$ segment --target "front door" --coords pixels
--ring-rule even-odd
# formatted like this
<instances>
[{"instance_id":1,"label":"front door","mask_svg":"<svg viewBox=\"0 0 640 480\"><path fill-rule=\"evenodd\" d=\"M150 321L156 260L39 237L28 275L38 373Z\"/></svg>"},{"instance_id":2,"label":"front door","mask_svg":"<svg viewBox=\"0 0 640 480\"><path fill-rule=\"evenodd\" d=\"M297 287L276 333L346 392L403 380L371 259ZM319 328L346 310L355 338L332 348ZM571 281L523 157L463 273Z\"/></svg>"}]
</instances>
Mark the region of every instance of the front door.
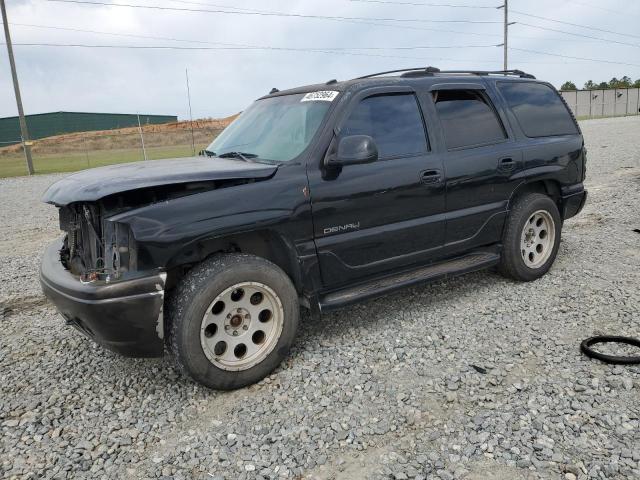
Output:
<instances>
[{"instance_id":1,"label":"front door","mask_svg":"<svg viewBox=\"0 0 640 480\"><path fill-rule=\"evenodd\" d=\"M417 263L423 262L441 248L444 242L445 191L443 166L439 157L431 153L420 104L415 91L404 88L399 90L377 89L366 90L353 98L336 130L338 136L369 135L375 140L380 158L374 163L344 166L338 171L328 171L323 164L309 169L309 180L316 245L324 287L330 289Z\"/></svg>"}]
</instances>

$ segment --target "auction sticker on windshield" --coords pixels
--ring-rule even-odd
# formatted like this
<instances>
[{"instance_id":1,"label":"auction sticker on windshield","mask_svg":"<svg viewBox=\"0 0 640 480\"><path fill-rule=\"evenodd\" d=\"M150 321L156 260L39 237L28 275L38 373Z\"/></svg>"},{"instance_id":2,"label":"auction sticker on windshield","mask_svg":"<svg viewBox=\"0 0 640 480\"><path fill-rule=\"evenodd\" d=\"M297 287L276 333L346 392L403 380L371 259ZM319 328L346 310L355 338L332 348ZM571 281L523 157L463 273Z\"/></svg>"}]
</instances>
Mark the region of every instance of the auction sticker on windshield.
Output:
<instances>
[{"instance_id":1,"label":"auction sticker on windshield","mask_svg":"<svg viewBox=\"0 0 640 480\"><path fill-rule=\"evenodd\" d=\"M336 98L339 93L338 91L317 91L315 92L311 92L307 94L302 98L301 102L314 101L326 101L331 102Z\"/></svg>"}]
</instances>

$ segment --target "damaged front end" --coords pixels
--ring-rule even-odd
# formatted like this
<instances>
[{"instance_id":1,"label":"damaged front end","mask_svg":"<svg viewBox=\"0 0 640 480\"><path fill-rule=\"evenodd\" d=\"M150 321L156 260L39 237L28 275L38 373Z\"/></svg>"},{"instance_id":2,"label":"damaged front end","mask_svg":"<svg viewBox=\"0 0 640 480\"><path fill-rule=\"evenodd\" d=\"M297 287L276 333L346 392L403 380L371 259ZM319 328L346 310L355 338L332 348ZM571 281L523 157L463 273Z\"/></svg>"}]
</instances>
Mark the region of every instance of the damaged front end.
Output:
<instances>
[{"instance_id":1,"label":"damaged front end","mask_svg":"<svg viewBox=\"0 0 640 480\"><path fill-rule=\"evenodd\" d=\"M278 167L274 165L242 162L230 159L189 158L161 160L103 167L75 173L51 185L43 195L43 201L58 207L60 227L65 236L48 247L42 261L40 277L43 291L69 323L101 344L126 356L160 356L164 351L163 303L167 279L167 260L190 238L181 238L188 234L198 236L194 224L206 229L205 234L211 234L207 222L199 221L196 215L207 216L210 209L206 200L201 200L186 208L188 200L224 189L243 186L273 178ZM167 223L171 223L181 242L158 243L159 237L167 231ZM184 228L177 226L182 219L186 224ZM154 212L162 219L153 218Z\"/></svg>"},{"instance_id":2,"label":"damaged front end","mask_svg":"<svg viewBox=\"0 0 640 480\"><path fill-rule=\"evenodd\" d=\"M108 218L115 211L106 207L104 202L88 202L59 206L60 229L65 232L65 236L48 247L43 258L40 277L43 292L56 306L67 322L98 343L125 356L140 357L152 357L162 355L164 347L163 309L166 274L158 269L150 271L138 271L136 243L127 225L112 221Z\"/></svg>"}]
</instances>

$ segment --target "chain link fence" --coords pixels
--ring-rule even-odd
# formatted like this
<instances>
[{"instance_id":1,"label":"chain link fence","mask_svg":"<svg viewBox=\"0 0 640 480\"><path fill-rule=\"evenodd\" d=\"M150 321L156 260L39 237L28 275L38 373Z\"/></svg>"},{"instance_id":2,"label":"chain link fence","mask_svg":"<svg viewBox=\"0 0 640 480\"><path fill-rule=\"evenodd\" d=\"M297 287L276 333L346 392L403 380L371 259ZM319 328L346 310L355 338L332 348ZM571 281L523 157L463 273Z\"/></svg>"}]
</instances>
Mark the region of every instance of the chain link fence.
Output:
<instances>
[{"instance_id":1,"label":"chain link fence","mask_svg":"<svg viewBox=\"0 0 640 480\"><path fill-rule=\"evenodd\" d=\"M127 129L112 131L90 132L81 132L33 141L31 149L35 173L69 172L106 165L146 160L187 157L196 155L210 143L223 129L216 127L182 128L169 129L162 126L145 126L141 131L137 129ZM24 151L21 143L5 142L10 145L0 144L0 177L27 175Z\"/></svg>"},{"instance_id":2,"label":"chain link fence","mask_svg":"<svg viewBox=\"0 0 640 480\"><path fill-rule=\"evenodd\" d=\"M640 88L619 88L617 89L579 90L571 91L562 91L560 92L574 114L578 119L619 116L640 115Z\"/></svg>"}]
</instances>

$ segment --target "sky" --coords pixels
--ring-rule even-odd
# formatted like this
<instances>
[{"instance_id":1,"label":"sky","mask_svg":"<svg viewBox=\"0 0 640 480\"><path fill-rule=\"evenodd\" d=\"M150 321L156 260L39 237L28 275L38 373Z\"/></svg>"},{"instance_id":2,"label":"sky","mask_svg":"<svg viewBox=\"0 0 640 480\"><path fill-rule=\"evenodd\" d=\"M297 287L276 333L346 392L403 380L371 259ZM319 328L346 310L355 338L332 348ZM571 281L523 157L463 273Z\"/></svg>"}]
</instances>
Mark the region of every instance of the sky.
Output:
<instances>
[{"instance_id":1,"label":"sky","mask_svg":"<svg viewBox=\"0 0 640 480\"><path fill-rule=\"evenodd\" d=\"M27 114L62 111L169 114L188 120L189 112L185 72L188 68L193 118L222 117L236 113L274 87L281 89L336 79L343 80L378 71L432 65L444 69L502 69L503 54L503 23L503 10L494 8L503 0L89 0L109 5L97 5L41 0L6 0L24 108ZM524 70L559 87L566 80L573 80L580 88L586 80L605 81L628 74L633 80L640 78L640 2L621 0L509 0L510 21L517 22L509 27L509 67ZM0 117L18 115L5 44L0 45ZM170 49L127 48L95 48L99 46L174 47ZM18 44L94 45L90 48ZM117 3L153 7L144 9L112 5ZM313 16L338 17L342 19L320 19ZM567 59L556 55L596 60ZM450 5L482 7L492 8L463 8ZM585 28L558 22L565 22L590 27ZM275 12L290 16L268 15Z\"/></svg>"}]
</instances>

